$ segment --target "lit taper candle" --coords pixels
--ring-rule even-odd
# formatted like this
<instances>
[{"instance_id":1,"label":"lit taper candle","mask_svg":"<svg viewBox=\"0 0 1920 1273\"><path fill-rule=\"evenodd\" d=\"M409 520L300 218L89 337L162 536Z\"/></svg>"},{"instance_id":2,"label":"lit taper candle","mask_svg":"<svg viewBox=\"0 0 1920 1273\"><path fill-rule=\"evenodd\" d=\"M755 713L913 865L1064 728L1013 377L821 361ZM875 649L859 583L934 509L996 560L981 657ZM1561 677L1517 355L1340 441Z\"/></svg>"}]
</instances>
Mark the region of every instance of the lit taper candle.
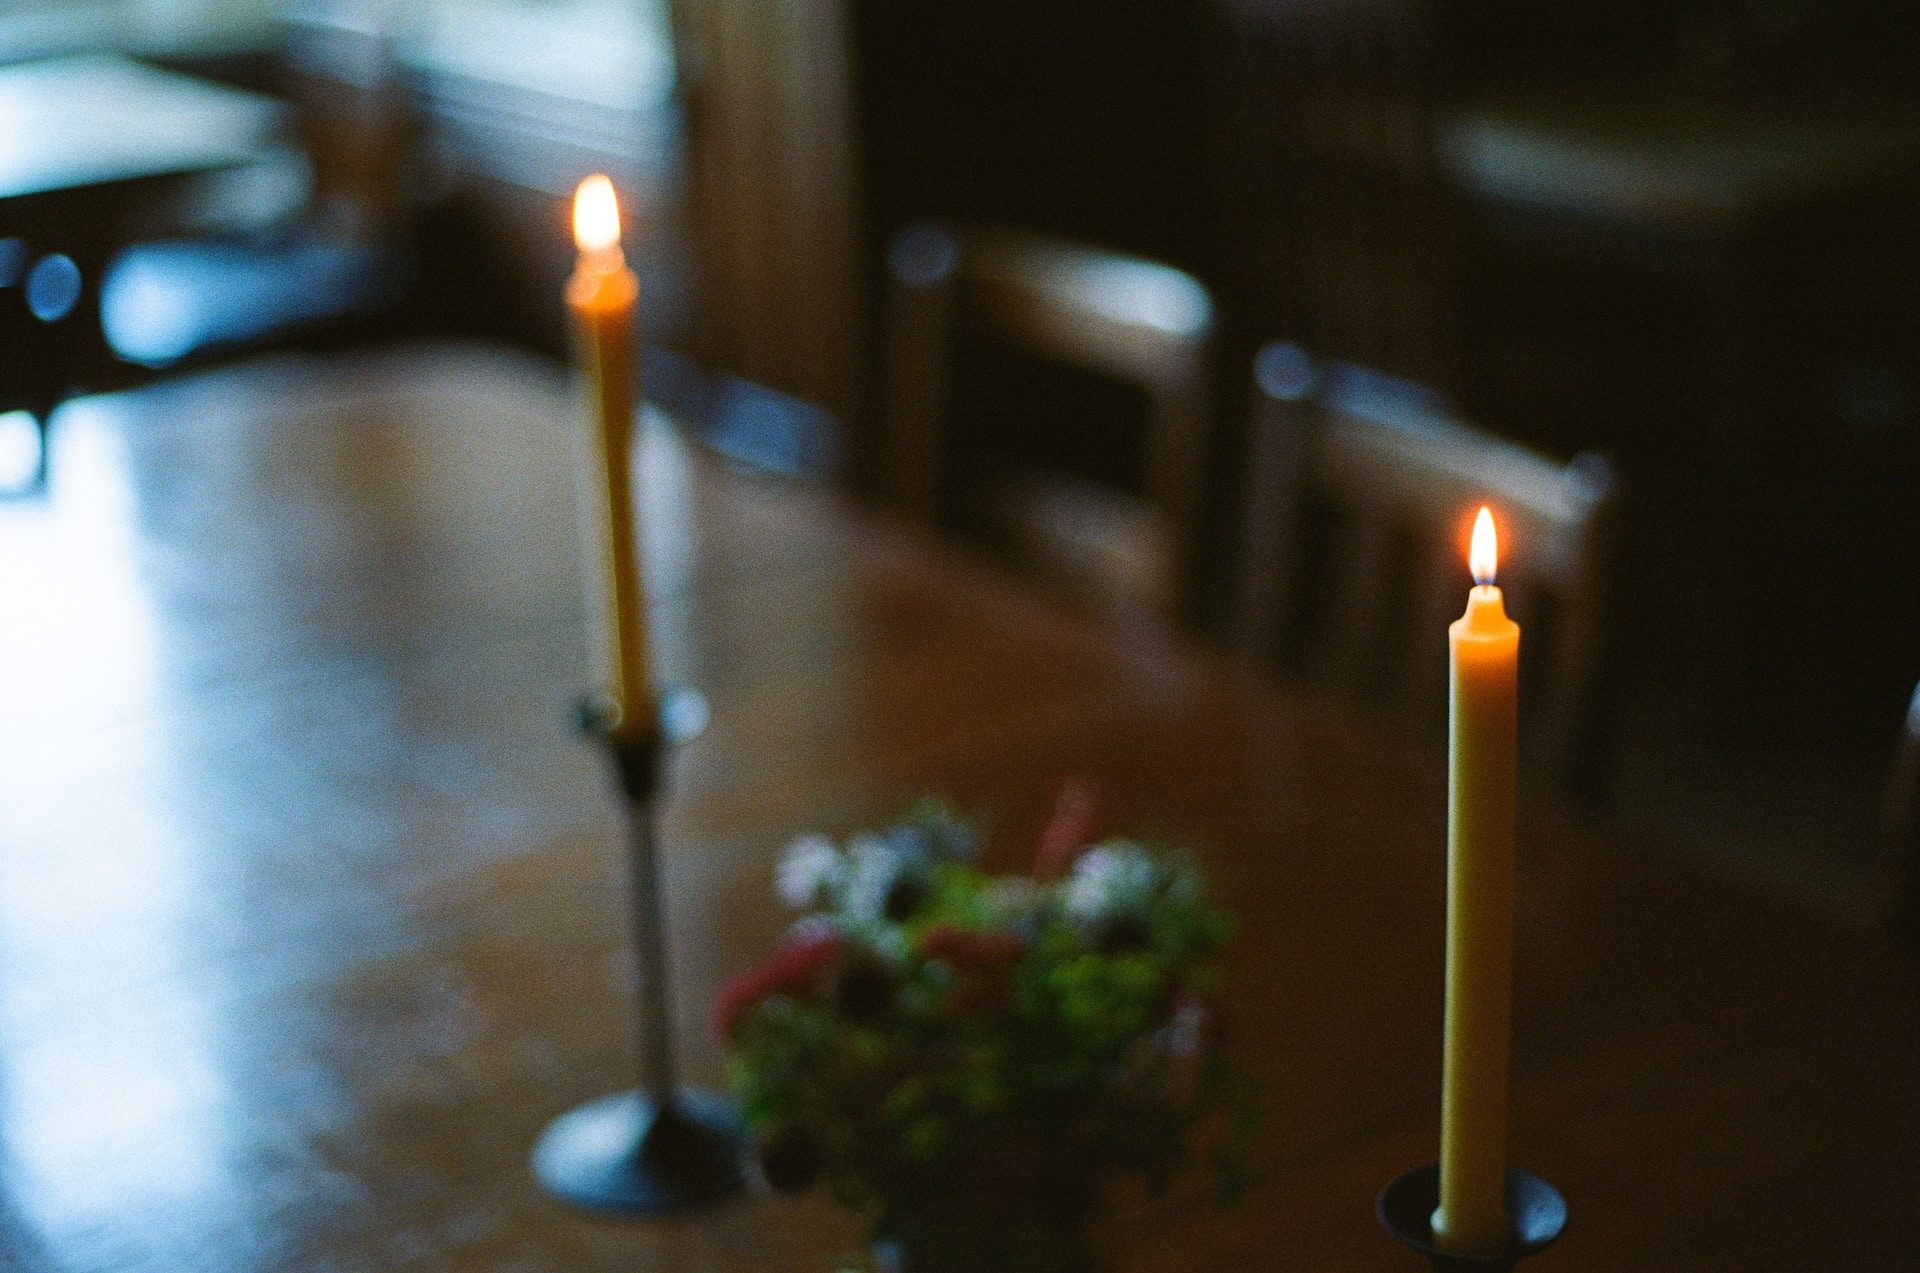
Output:
<instances>
[{"instance_id":1,"label":"lit taper candle","mask_svg":"<svg viewBox=\"0 0 1920 1273\"><path fill-rule=\"evenodd\" d=\"M1439 1207L1433 1218L1435 1241L1442 1249L1458 1254L1494 1254L1508 1244L1510 1223L1504 1204L1512 964L1519 626L1505 615L1502 593L1495 585L1497 546L1491 513L1482 507L1474 524L1469 558L1474 581L1464 616L1449 627L1451 654L1447 953Z\"/></svg>"},{"instance_id":2,"label":"lit taper candle","mask_svg":"<svg viewBox=\"0 0 1920 1273\"><path fill-rule=\"evenodd\" d=\"M578 258L565 295L575 320L577 354L587 381L593 454L601 497L595 504L603 552L596 568L589 566L589 595L597 602L600 675L613 712L608 724L614 736L636 736L652 728L654 714L646 632L646 613L638 558L631 485L630 453L636 392L633 336L639 289L637 276L626 265L621 248L619 209L613 186L605 175L591 175L579 185L572 215Z\"/></svg>"}]
</instances>

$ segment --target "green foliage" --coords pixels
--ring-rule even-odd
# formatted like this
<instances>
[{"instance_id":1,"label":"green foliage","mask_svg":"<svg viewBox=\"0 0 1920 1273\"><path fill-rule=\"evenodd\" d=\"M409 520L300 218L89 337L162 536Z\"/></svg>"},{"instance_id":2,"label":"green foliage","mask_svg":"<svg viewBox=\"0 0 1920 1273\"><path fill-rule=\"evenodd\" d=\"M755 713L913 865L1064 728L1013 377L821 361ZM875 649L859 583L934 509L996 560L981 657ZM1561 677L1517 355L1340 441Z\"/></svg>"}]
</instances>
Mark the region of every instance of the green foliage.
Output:
<instances>
[{"instance_id":1,"label":"green foliage","mask_svg":"<svg viewBox=\"0 0 1920 1273\"><path fill-rule=\"evenodd\" d=\"M769 1179L793 1189L821 1181L844 1203L876 1206L882 1233L940 1224L960 1204L988 1207L1010 1243L1034 1240L1022 1230L1065 1212L1083 1215L1112 1176L1132 1175L1155 1187L1189 1164L1212 1168L1225 1194L1233 1189L1253 1107L1246 1085L1220 1053L1213 1001L1229 920L1206 903L1200 875L1190 862L1124 840L1085 849L1062 879L984 876L967 862L977 837L942 805L924 803L900 826L838 846L817 837L796 843L781 866L780 891L809 912L764 966L728 984L717 1009L718 1024L732 1042L731 1080L747 1119L760 1132Z\"/></svg>"}]
</instances>

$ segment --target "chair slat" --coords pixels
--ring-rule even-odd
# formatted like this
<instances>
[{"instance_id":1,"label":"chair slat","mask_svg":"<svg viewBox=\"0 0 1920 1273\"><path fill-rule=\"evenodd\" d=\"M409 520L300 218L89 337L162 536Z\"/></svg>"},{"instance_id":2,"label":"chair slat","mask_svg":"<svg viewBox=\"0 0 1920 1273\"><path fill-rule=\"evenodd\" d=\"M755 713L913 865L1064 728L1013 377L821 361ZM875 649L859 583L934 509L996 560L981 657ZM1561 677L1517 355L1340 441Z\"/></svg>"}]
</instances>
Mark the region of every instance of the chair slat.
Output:
<instances>
[{"instance_id":1,"label":"chair slat","mask_svg":"<svg viewBox=\"0 0 1920 1273\"><path fill-rule=\"evenodd\" d=\"M1302 465L1306 462L1310 426L1318 414L1304 399L1311 387L1303 366L1283 356L1279 365L1258 368L1243 504L1246 533L1241 543L1233 642L1242 659L1259 669L1269 667L1278 654L1282 616L1291 602L1289 569L1295 547Z\"/></svg>"},{"instance_id":2,"label":"chair slat","mask_svg":"<svg viewBox=\"0 0 1920 1273\"><path fill-rule=\"evenodd\" d=\"M1416 720L1438 720L1445 712L1448 696L1446 673L1449 656L1448 628L1465 610L1462 588L1471 580L1461 566L1458 550L1446 535L1428 535L1422 545L1424 556L1416 583L1416 596L1407 679L1409 710Z\"/></svg>"},{"instance_id":3,"label":"chair slat","mask_svg":"<svg viewBox=\"0 0 1920 1273\"><path fill-rule=\"evenodd\" d=\"M928 520L939 512L943 440L942 414L948 390L951 327L958 245L942 231L929 228L897 239L889 255L891 295L887 313L883 413L887 425L881 457L881 485L889 503L899 510Z\"/></svg>"},{"instance_id":4,"label":"chair slat","mask_svg":"<svg viewBox=\"0 0 1920 1273\"><path fill-rule=\"evenodd\" d=\"M1396 525L1391 510L1380 501L1366 500L1354 505L1344 530L1336 577L1342 581L1322 641L1322 660L1335 682L1356 693L1366 693L1384 646L1383 637L1388 612L1390 575Z\"/></svg>"}]
</instances>

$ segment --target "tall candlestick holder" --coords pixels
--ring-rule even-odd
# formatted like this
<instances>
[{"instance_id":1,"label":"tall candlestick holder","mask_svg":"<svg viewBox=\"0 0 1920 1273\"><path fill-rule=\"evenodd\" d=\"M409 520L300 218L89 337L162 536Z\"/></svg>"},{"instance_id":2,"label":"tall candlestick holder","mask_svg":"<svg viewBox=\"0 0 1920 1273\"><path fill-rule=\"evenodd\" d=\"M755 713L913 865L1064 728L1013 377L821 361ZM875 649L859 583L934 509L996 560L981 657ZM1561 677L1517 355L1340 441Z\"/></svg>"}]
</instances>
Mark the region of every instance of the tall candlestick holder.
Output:
<instances>
[{"instance_id":1,"label":"tall candlestick holder","mask_svg":"<svg viewBox=\"0 0 1920 1273\"><path fill-rule=\"evenodd\" d=\"M1437 1163L1417 1168L1395 1179L1380 1193L1375 1210L1381 1223L1395 1239L1426 1256L1436 1273L1510 1273L1520 1260L1542 1251L1561 1235L1568 1216L1564 1199L1547 1181L1517 1168L1507 1167L1504 1182L1505 1205L1513 1224L1505 1250L1487 1255L1461 1255L1441 1250L1434 1242L1432 1219L1439 1202L1439 1167Z\"/></svg>"},{"instance_id":2,"label":"tall candlestick holder","mask_svg":"<svg viewBox=\"0 0 1920 1273\"><path fill-rule=\"evenodd\" d=\"M594 1100L556 1118L543 1132L532 1152L532 1169L538 1182L555 1198L589 1211L626 1216L671 1214L715 1203L744 1189L741 1163L746 1139L731 1103L719 1094L677 1086L662 906L655 849L656 816L666 756L703 732L710 714L705 699L696 690L682 689L663 694L654 727L635 737L610 731L607 714L599 700L584 700L580 712L581 730L604 743L627 808L630 843L630 879L637 990L640 1087Z\"/></svg>"}]
</instances>

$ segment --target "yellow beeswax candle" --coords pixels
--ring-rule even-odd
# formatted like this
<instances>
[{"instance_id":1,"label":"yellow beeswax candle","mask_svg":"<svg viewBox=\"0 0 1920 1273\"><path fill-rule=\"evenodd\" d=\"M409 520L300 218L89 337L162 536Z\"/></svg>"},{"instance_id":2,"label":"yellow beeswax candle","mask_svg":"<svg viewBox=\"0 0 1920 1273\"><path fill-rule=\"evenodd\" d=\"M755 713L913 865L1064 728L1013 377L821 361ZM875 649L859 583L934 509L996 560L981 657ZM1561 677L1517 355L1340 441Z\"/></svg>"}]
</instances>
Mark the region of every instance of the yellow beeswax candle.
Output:
<instances>
[{"instance_id":1,"label":"yellow beeswax candle","mask_svg":"<svg viewBox=\"0 0 1920 1273\"><path fill-rule=\"evenodd\" d=\"M1512 962L1512 914L1517 766L1517 683L1520 628L1505 615L1501 591L1493 585L1498 554L1490 512L1483 507L1476 518L1470 555L1474 583L1465 615L1450 626L1451 665L1446 1000L1439 1207L1433 1218L1436 1245L1455 1254L1495 1254L1507 1244L1510 1226L1503 1199L1505 1160Z\"/></svg>"},{"instance_id":2,"label":"yellow beeswax candle","mask_svg":"<svg viewBox=\"0 0 1920 1273\"><path fill-rule=\"evenodd\" d=\"M637 276L626 266L620 243L619 209L613 188L607 177L595 174L581 183L574 202L574 233L579 256L566 286L566 299L574 317L578 356L587 382L594 464L597 472L600 561L589 569L589 593L598 603L601 676L613 710L609 725L615 736L637 736L652 728L654 714L647 645L645 605L639 568L631 486L630 452L636 394L632 339L639 291Z\"/></svg>"}]
</instances>

